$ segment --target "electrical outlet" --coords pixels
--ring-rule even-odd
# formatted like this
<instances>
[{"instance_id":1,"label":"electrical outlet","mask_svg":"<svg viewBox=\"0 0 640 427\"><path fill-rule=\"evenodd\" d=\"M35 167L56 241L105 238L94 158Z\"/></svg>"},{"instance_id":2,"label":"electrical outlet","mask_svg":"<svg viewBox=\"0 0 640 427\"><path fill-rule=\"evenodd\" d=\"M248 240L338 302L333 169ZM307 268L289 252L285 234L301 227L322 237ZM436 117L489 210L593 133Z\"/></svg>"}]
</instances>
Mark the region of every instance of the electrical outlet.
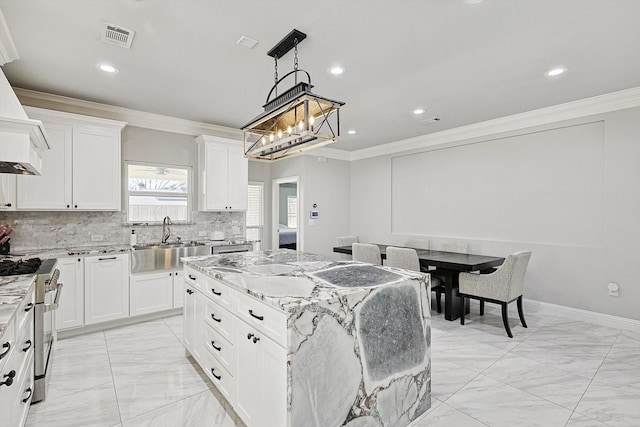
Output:
<instances>
[{"instance_id":1,"label":"electrical outlet","mask_svg":"<svg viewBox=\"0 0 640 427\"><path fill-rule=\"evenodd\" d=\"M91 242L102 242L104 240L104 236L102 235L91 235Z\"/></svg>"},{"instance_id":2,"label":"electrical outlet","mask_svg":"<svg viewBox=\"0 0 640 427\"><path fill-rule=\"evenodd\" d=\"M208 231L199 231L199 237L206 237L208 233L206 232Z\"/></svg>"},{"instance_id":3,"label":"electrical outlet","mask_svg":"<svg viewBox=\"0 0 640 427\"><path fill-rule=\"evenodd\" d=\"M614 282L611 282L607 284L608 292L609 296L619 297L619 288L618 284Z\"/></svg>"}]
</instances>

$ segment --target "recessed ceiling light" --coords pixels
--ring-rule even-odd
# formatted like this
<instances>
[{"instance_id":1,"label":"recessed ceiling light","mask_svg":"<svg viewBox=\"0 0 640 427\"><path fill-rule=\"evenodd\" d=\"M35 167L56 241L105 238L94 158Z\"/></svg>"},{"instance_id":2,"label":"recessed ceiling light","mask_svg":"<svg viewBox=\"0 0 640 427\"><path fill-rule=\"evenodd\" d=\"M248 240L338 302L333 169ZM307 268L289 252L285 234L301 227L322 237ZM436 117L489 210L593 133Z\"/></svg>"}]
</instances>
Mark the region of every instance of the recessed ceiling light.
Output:
<instances>
[{"instance_id":1,"label":"recessed ceiling light","mask_svg":"<svg viewBox=\"0 0 640 427\"><path fill-rule=\"evenodd\" d=\"M463 0L464 3L469 4L477 4L482 2L485 0Z\"/></svg>"},{"instance_id":2,"label":"recessed ceiling light","mask_svg":"<svg viewBox=\"0 0 640 427\"><path fill-rule=\"evenodd\" d=\"M346 71L343 67L337 66L335 66L329 69L329 73L336 76L344 74Z\"/></svg>"},{"instance_id":3,"label":"recessed ceiling light","mask_svg":"<svg viewBox=\"0 0 640 427\"><path fill-rule=\"evenodd\" d=\"M107 64L99 64L98 67L101 70L108 73L117 73L119 70L115 67L111 65Z\"/></svg>"},{"instance_id":4,"label":"recessed ceiling light","mask_svg":"<svg viewBox=\"0 0 640 427\"><path fill-rule=\"evenodd\" d=\"M413 112L413 114L418 115L420 115L424 113L425 111L426 110L422 109L418 108L420 109L415 109Z\"/></svg>"},{"instance_id":5,"label":"recessed ceiling light","mask_svg":"<svg viewBox=\"0 0 640 427\"><path fill-rule=\"evenodd\" d=\"M565 67L555 67L546 72L545 75L548 77L553 77L558 76L565 73L567 70L567 68Z\"/></svg>"},{"instance_id":6,"label":"recessed ceiling light","mask_svg":"<svg viewBox=\"0 0 640 427\"><path fill-rule=\"evenodd\" d=\"M249 37L243 35L236 43L240 45L249 49L251 49L257 45L258 41Z\"/></svg>"},{"instance_id":7,"label":"recessed ceiling light","mask_svg":"<svg viewBox=\"0 0 640 427\"><path fill-rule=\"evenodd\" d=\"M356 130L349 130L347 133L352 135L355 134L356 134Z\"/></svg>"}]
</instances>

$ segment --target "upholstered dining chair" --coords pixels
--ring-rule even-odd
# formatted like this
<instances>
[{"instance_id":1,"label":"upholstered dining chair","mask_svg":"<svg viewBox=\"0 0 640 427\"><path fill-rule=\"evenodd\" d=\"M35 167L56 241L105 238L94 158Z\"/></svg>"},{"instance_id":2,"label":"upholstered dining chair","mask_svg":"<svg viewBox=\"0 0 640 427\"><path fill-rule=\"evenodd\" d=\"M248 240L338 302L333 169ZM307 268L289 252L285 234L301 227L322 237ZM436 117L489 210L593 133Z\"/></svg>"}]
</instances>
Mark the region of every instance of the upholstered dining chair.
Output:
<instances>
[{"instance_id":1,"label":"upholstered dining chair","mask_svg":"<svg viewBox=\"0 0 640 427\"><path fill-rule=\"evenodd\" d=\"M365 262L378 265L382 265L380 250L378 246L374 244L362 243L356 243L358 242L352 244L352 257L354 261Z\"/></svg>"},{"instance_id":2,"label":"upholstered dining chair","mask_svg":"<svg viewBox=\"0 0 640 427\"><path fill-rule=\"evenodd\" d=\"M504 326L508 336L513 338L508 319L508 304L516 299L519 316L523 327L527 327L524 317L522 305L522 298L524 287L524 280L526 271L531 255L530 251L523 251L509 255L501 266L493 273L478 275L463 272L459 274L459 292L461 312L460 320L463 326L465 319L465 298L476 299L480 301L480 314L484 315L484 302L490 302L502 305L502 317Z\"/></svg>"},{"instance_id":3,"label":"upholstered dining chair","mask_svg":"<svg viewBox=\"0 0 640 427\"><path fill-rule=\"evenodd\" d=\"M442 295L445 289L444 286L444 280L442 276L438 274L434 275L435 270L431 270L425 266L421 266L420 271L425 272L430 274L431 278L431 291L436 293L436 308L438 313L442 313ZM405 241L404 246L411 248L422 249L429 250L429 241L425 239L409 239ZM387 255L387 261L388 259L388 253Z\"/></svg>"},{"instance_id":4,"label":"upholstered dining chair","mask_svg":"<svg viewBox=\"0 0 640 427\"><path fill-rule=\"evenodd\" d=\"M337 239L337 245L340 246L348 246L359 242L359 240L358 236L339 236L335 239Z\"/></svg>"},{"instance_id":5,"label":"upholstered dining chair","mask_svg":"<svg viewBox=\"0 0 640 427\"><path fill-rule=\"evenodd\" d=\"M417 253L415 249L388 246L386 249L386 266L409 270L420 272L420 265Z\"/></svg>"}]
</instances>

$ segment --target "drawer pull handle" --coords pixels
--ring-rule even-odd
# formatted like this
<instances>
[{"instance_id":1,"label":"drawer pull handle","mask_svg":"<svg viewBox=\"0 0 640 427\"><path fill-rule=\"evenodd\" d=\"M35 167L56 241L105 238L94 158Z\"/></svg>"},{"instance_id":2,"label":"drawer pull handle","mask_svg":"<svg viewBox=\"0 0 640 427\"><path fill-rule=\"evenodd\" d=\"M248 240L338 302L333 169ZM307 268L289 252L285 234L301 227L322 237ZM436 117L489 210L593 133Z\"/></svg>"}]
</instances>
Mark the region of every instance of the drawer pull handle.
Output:
<instances>
[{"instance_id":1,"label":"drawer pull handle","mask_svg":"<svg viewBox=\"0 0 640 427\"><path fill-rule=\"evenodd\" d=\"M11 343L9 342L5 342L2 346L2 347L8 349L1 353L0 354L0 360L6 356L9 352L11 347Z\"/></svg>"},{"instance_id":2,"label":"drawer pull handle","mask_svg":"<svg viewBox=\"0 0 640 427\"><path fill-rule=\"evenodd\" d=\"M98 261L115 260L118 259L115 256L114 257L98 258Z\"/></svg>"},{"instance_id":3,"label":"drawer pull handle","mask_svg":"<svg viewBox=\"0 0 640 427\"><path fill-rule=\"evenodd\" d=\"M218 347L215 345L215 341L212 340L211 343L211 345L215 350L220 351L221 351L222 347Z\"/></svg>"},{"instance_id":4,"label":"drawer pull handle","mask_svg":"<svg viewBox=\"0 0 640 427\"><path fill-rule=\"evenodd\" d=\"M9 386L11 386L12 385L14 380L13 381L14 376L15 378L16 372L15 370L11 370L8 374L5 374L3 378L7 378L5 381L1 382L0 381L0 386L4 385Z\"/></svg>"},{"instance_id":5,"label":"drawer pull handle","mask_svg":"<svg viewBox=\"0 0 640 427\"><path fill-rule=\"evenodd\" d=\"M28 312L34 307L34 304L32 303L30 303L25 306L25 310L23 311Z\"/></svg>"},{"instance_id":6,"label":"drawer pull handle","mask_svg":"<svg viewBox=\"0 0 640 427\"><path fill-rule=\"evenodd\" d=\"M260 339L259 337L255 336L254 336L252 340L254 344L257 343Z\"/></svg>"},{"instance_id":7,"label":"drawer pull handle","mask_svg":"<svg viewBox=\"0 0 640 427\"><path fill-rule=\"evenodd\" d=\"M212 319L217 322L221 322L222 319L220 319L216 318L214 313L212 313L211 316Z\"/></svg>"},{"instance_id":8,"label":"drawer pull handle","mask_svg":"<svg viewBox=\"0 0 640 427\"><path fill-rule=\"evenodd\" d=\"M23 403L27 403L32 396L33 392L32 388L30 387L28 388L24 391L29 393L29 396L22 400Z\"/></svg>"},{"instance_id":9,"label":"drawer pull handle","mask_svg":"<svg viewBox=\"0 0 640 427\"><path fill-rule=\"evenodd\" d=\"M32 342L30 339L26 341L25 344L27 344L27 347L23 348L22 350L23 352L27 352L32 346Z\"/></svg>"},{"instance_id":10,"label":"drawer pull handle","mask_svg":"<svg viewBox=\"0 0 640 427\"><path fill-rule=\"evenodd\" d=\"M211 292L215 295L217 296L221 296L221 292L216 292L215 288L211 288Z\"/></svg>"},{"instance_id":11,"label":"drawer pull handle","mask_svg":"<svg viewBox=\"0 0 640 427\"><path fill-rule=\"evenodd\" d=\"M263 319L264 321L264 316L261 316L254 314L252 310L250 308L249 311L248 311L251 316L257 319L262 321Z\"/></svg>"},{"instance_id":12,"label":"drawer pull handle","mask_svg":"<svg viewBox=\"0 0 640 427\"><path fill-rule=\"evenodd\" d=\"M189 295L193 294L194 291L190 289L187 289L186 291Z\"/></svg>"},{"instance_id":13,"label":"drawer pull handle","mask_svg":"<svg viewBox=\"0 0 640 427\"><path fill-rule=\"evenodd\" d=\"M188 275L189 279L195 281L196 279L196 277L192 275Z\"/></svg>"},{"instance_id":14,"label":"drawer pull handle","mask_svg":"<svg viewBox=\"0 0 640 427\"><path fill-rule=\"evenodd\" d=\"M247 340L248 339L250 340L254 335L253 333L249 333L247 336Z\"/></svg>"},{"instance_id":15,"label":"drawer pull handle","mask_svg":"<svg viewBox=\"0 0 640 427\"><path fill-rule=\"evenodd\" d=\"M215 370L214 372L214 368L211 368L211 372L214 377L218 380L221 380L221 375L216 375Z\"/></svg>"}]
</instances>

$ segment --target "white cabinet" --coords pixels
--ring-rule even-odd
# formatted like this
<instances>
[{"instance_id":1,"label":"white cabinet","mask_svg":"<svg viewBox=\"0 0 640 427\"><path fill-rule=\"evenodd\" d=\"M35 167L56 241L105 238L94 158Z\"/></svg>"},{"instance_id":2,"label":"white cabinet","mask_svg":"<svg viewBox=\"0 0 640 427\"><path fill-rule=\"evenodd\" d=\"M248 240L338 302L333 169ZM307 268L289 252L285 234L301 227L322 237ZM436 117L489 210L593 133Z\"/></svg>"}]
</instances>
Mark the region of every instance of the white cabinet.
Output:
<instances>
[{"instance_id":1,"label":"white cabinet","mask_svg":"<svg viewBox=\"0 0 640 427\"><path fill-rule=\"evenodd\" d=\"M129 317L129 254L110 255L106 254L101 256L85 257L85 321L86 325Z\"/></svg>"},{"instance_id":2,"label":"white cabinet","mask_svg":"<svg viewBox=\"0 0 640 427\"><path fill-rule=\"evenodd\" d=\"M248 193L248 161L244 156L242 142L213 136L201 135L196 140L198 147L198 172L199 180L198 184L199 190L198 206L200 211L246 210Z\"/></svg>"},{"instance_id":3,"label":"white cabinet","mask_svg":"<svg viewBox=\"0 0 640 427\"><path fill-rule=\"evenodd\" d=\"M0 174L0 211L16 210L16 175L6 174Z\"/></svg>"},{"instance_id":4,"label":"white cabinet","mask_svg":"<svg viewBox=\"0 0 640 427\"><path fill-rule=\"evenodd\" d=\"M126 123L33 108L27 108L30 117L42 120L49 136L50 149L42 153L43 161L42 176L18 176L17 181L17 206L19 210L120 210L121 178L121 130Z\"/></svg>"},{"instance_id":5,"label":"white cabinet","mask_svg":"<svg viewBox=\"0 0 640 427\"><path fill-rule=\"evenodd\" d=\"M130 316L133 316L167 310L173 308L173 272L167 271L161 271L148 274L135 274L130 276Z\"/></svg>"},{"instance_id":6,"label":"white cabinet","mask_svg":"<svg viewBox=\"0 0 640 427\"><path fill-rule=\"evenodd\" d=\"M193 355L212 382L233 407L248 427L275 426L287 426L287 329L285 313L246 294L239 292L222 282L206 276L186 266L185 274L184 337L185 348Z\"/></svg>"},{"instance_id":7,"label":"white cabinet","mask_svg":"<svg viewBox=\"0 0 640 427\"><path fill-rule=\"evenodd\" d=\"M56 329L60 331L72 328L81 327L84 325L84 263L83 258L58 258L57 268L60 270L59 282L64 284L58 308L55 313L56 319Z\"/></svg>"},{"instance_id":8,"label":"white cabinet","mask_svg":"<svg viewBox=\"0 0 640 427\"><path fill-rule=\"evenodd\" d=\"M178 308L183 307L184 301L184 274L183 270L173 272L173 308Z\"/></svg>"}]
</instances>

